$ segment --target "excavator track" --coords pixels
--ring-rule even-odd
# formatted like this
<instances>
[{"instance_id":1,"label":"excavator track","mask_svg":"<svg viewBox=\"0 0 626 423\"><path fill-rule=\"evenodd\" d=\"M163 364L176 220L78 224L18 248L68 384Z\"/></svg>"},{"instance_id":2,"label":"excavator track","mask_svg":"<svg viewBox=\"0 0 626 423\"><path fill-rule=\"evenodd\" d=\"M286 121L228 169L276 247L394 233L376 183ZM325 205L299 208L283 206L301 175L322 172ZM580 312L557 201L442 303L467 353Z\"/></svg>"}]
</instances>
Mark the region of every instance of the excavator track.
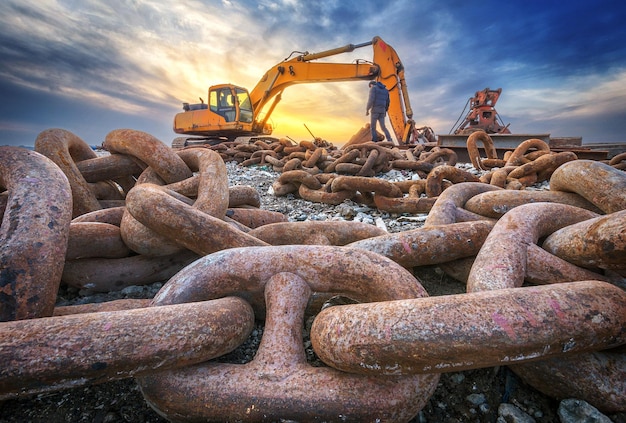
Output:
<instances>
[{"instance_id":1,"label":"excavator track","mask_svg":"<svg viewBox=\"0 0 626 423\"><path fill-rule=\"evenodd\" d=\"M188 137L177 137L173 140L171 145L172 149L180 149L191 146L210 145L215 145L229 140L225 138L210 138Z\"/></svg>"}]
</instances>

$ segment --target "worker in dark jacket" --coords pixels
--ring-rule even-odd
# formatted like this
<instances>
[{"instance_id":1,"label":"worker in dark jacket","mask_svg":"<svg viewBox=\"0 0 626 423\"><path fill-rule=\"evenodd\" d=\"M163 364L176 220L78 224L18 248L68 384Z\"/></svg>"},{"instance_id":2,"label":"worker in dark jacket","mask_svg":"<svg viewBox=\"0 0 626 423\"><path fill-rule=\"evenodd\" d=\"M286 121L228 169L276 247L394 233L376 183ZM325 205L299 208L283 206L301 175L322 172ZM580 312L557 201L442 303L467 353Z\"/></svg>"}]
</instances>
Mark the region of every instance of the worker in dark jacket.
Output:
<instances>
[{"instance_id":1,"label":"worker in dark jacket","mask_svg":"<svg viewBox=\"0 0 626 423\"><path fill-rule=\"evenodd\" d=\"M376 130L376 122L380 125L381 129L385 135L387 141L393 142L391 136L385 125L385 118L390 102L389 93L385 86L380 82L370 81L369 85L370 89L366 110L366 115L370 114L371 109L370 127L372 135L372 141L377 142L378 138Z\"/></svg>"}]
</instances>

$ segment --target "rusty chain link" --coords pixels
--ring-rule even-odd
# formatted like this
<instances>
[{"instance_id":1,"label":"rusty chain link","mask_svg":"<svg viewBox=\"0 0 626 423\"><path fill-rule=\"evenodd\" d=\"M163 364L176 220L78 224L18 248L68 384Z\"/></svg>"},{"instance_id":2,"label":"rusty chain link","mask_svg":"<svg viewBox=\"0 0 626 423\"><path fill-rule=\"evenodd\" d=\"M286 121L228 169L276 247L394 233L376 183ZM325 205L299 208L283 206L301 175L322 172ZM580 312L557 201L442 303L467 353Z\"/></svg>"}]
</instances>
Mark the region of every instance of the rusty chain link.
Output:
<instances>
[{"instance_id":1,"label":"rusty chain link","mask_svg":"<svg viewBox=\"0 0 626 423\"><path fill-rule=\"evenodd\" d=\"M209 363L180 370L160 372L137 379L148 402L168 418L187 420L267 420L289 419L297 421L332 420L343 414L349 421L363 421L373 415L382 420L406 421L422 408L438 383L439 375L406 375L389 378L371 378L342 372L326 367L313 367L306 362L302 338L305 311L313 292L343 294L361 301L380 301L425 296L426 292L410 273L394 262L379 255L363 250L332 246L317 246L292 245L230 249L204 257L181 271L155 297L154 304L159 305L218 298L229 293L243 293L255 308L257 317L266 319L264 335L255 358L247 364ZM355 398L354 392L363 393Z\"/></svg>"},{"instance_id":2,"label":"rusty chain link","mask_svg":"<svg viewBox=\"0 0 626 423\"><path fill-rule=\"evenodd\" d=\"M401 151L388 143L354 144L341 151L324 142L257 141L173 150L149 134L127 129L113 130L102 144L111 154L100 158L76 134L53 128L38 135L34 152L14 147L0 147L0 183L3 187L2 264L0 287L0 357L7 365L0 373L0 399L135 376L146 401L164 417L174 421L288 419L296 420L361 421L377 416L381 421L409 421L429 400L442 372L506 365L536 389L554 398L581 397L603 411L626 411L626 293L619 287L626 275L626 176L619 156L608 162L580 160L572 153L552 153L543 140L528 140L499 160L488 135L474 132L468 139L468 153L480 176L455 167L457 157L451 150L415 148ZM427 213L423 228L391 234L372 225L354 222L287 222L283 214L262 210L258 193L251 187L229 187L225 162L234 160L243 165L266 165L281 173L273 185L275 195L295 194L310 201L339 204L348 199L394 213ZM54 308L59 284L105 292L159 281L167 281L153 300ZM411 269L434 264L466 285L467 293L430 298ZM247 339L255 319L265 320L265 331L254 361L239 365L213 361ZM307 363L301 335L306 313L315 315L311 329L312 348L329 367L313 367ZM394 183L373 176L394 169L412 171L422 179ZM357 303L319 308L322 302L334 295L348 296ZM525 190L539 181L549 181L550 191ZM477 143L482 143L488 158L480 158Z\"/></svg>"}]
</instances>

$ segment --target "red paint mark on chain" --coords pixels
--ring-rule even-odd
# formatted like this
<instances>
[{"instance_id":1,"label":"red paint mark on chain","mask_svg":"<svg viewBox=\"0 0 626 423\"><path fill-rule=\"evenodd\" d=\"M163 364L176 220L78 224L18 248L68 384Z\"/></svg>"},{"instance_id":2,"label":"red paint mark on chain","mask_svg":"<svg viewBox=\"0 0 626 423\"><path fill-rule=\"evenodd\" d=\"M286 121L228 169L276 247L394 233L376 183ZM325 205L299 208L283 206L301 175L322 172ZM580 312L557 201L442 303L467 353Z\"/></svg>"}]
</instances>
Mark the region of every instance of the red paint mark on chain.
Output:
<instances>
[{"instance_id":1,"label":"red paint mark on chain","mask_svg":"<svg viewBox=\"0 0 626 423\"><path fill-rule=\"evenodd\" d=\"M505 317L496 312L495 312L493 313L492 314L492 320L506 332L508 336L511 340L516 340L517 337L515 332Z\"/></svg>"},{"instance_id":2,"label":"red paint mark on chain","mask_svg":"<svg viewBox=\"0 0 626 423\"><path fill-rule=\"evenodd\" d=\"M531 311L527 310L525 310L525 314L524 312L527 321L529 322L532 327L535 327L539 326L539 323Z\"/></svg>"},{"instance_id":3,"label":"red paint mark on chain","mask_svg":"<svg viewBox=\"0 0 626 423\"><path fill-rule=\"evenodd\" d=\"M550 299L549 304L559 319L563 319L566 317L565 316L560 307L560 304L555 300L551 300Z\"/></svg>"},{"instance_id":4,"label":"red paint mark on chain","mask_svg":"<svg viewBox=\"0 0 626 423\"><path fill-rule=\"evenodd\" d=\"M401 240L404 250L408 253L406 254L410 254L412 250L408 242L404 239Z\"/></svg>"}]
</instances>

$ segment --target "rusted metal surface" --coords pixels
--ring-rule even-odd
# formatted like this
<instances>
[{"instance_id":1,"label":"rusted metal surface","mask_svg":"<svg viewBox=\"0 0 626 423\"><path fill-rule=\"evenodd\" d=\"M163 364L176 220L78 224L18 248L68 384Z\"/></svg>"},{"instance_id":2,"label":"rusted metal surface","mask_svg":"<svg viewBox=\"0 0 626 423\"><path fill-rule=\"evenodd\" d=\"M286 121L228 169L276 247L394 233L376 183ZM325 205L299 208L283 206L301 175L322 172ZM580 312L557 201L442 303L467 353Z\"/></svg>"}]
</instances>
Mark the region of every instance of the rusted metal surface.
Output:
<instances>
[{"instance_id":1,"label":"rusted metal surface","mask_svg":"<svg viewBox=\"0 0 626 423\"><path fill-rule=\"evenodd\" d=\"M486 217L499 218L513 208L523 204L541 202L549 202L565 204L589 210L599 214L604 213L599 208L578 194L573 192L553 191L499 190L499 191L480 193L468 199L464 206L468 210Z\"/></svg>"},{"instance_id":2,"label":"rusted metal surface","mask_svg":"<svg viewBox=\"0 0 626 423\"><path fill-rule=\"evenodd\" d=\"M196 148L183 150L178 153L190 170L198 175L199 179L198 186L193 207L203 212L216 217L223 217L229 205L229 199L230 195L228 187L228 176L225 164L217 153L209 149Z\"/></svg>"},{"instance_id":3,"label":"rusted metal surface","mask_svg":"<svg viewBox=\"0 0 626 423\"><path fill-rule=\"evenodd\" d=\"M277 180L278 184L283 184L292 183L296 182L300 184L304 184L309 187L316 190L321 188L322 184L314 175L303 170L291 170L282 173Z\"/></svg>"},{"instance_id":4,"label":"rusted metal surface","mask_svg":"<svg viewBox=\"0 0 626 423\"><path fill-rule=\"evenodd\" d=\"M117 207L109 208L86 213L73 219L72 218L72 223L89 222L97 222L111 224L119 227L125 210L125 206L121 206Z\"/></svg>"},{"instance_id":5,"label":"rusted metal surface","mask_svg":"<svg viewBox=\"0 0 626 423\"><path fill-rule=\"evenodd\" d=\"M332 192L345 191L358 191L362 193L369 192L379 193L388 197L400 197L402 194L401 190L391 182L379 179L359 176L354 177L340 176L332 180L331 189Z\"/></svg>"},{"instance_id":6,"label":"rusted metal surface","mask_svg":"<svg viewBox=\"0 0 626 423\"><path fill-rule=\"evenodd\" d=\"M617 154L608 161L608 164L613 167L620 170L626 170L626 152L621 152L623 153Z\"/></svg>"},{"instance_id":7,"label":"rusted metal surface","mask_svg":"<svg viewBox=\"0 0 626 423\"><path fill-rule=\"evenodd\" d=\"M173 240L169 239L165 236L158 233L142 223L131 214L126 206L120 225L120 233L126 245L134 252L140 255L148 257L159 257L171 255L182 252L184 248ZM171 217L176 218L176 216Z\"/></svg>"},{"instance_id":8,"label":"rusted metal surface","mask_svg":"<svg viewBox=\"0 0 626 423\"><path fill-rule=\"evenodd\" d=\"M114 311L127 310L147 307L151 304L151 299L121 299L119 300L115 300L98 303L91 303L63 306L56 306L54 310L53 316L60 316L73 314L90 313L109 311Z\"/></svg>"},{"instance_id":9,"label":"rusted metal surface","mask_svg":"<svg viewBox=\"0 0 626 423\"><path fill-rule=\"evenodd\" d=\"M425 226L414 230L377 236L348 244L347 247L359 248L377 253L389 258L406 268L438 264L476 255L493 227L493 223L486 221L478 221L476 222L463 222L447 225Z\"/></svg>"},{"instance_id":10,"label":"rusted metal surface","mask_svg":"<svg viewBox=\"0 0 626 423\"><path fill-rule=\"evenodd\" d=\"M550 145L543 140L536 138L532 138L524 141L519 144L511 154L507 154L505 166L518 166L523 164L527 162L524 157L527 154L534 150L535 154L539 152L539 153L546 154L550 153Z\"/></svg>"},{"instance_id":11,"label":"rusted metal surface","mask_svg":"<svg viewBox=\"0 0 626 423\"><path fill-rule=\"evenodd\" d=\"M150 373L157 370L191 365L222 355L234 349L245 340L253 328L254 316L251 307L238 297L228 297L217 300L159 307L151 307L109 312L85 313L0 323L0 361L4 364L0 373L0 399L97 383Z\"/></svg>"},{"instance_id":12,"label":"rusted metal surface","mask_svg":"<svg viewBox=\"0 0 626 423\"><path fill-rule=\"evenodd\" d=\"M550 186L552 190L577 193L595 205L606 213L611 213L626 209L626 173L601 162L586 160L576 160L560 166L553 174L550 179Z\"/></svg>"},{"instance_id":13,"label":"rusted metal surface","mask_svg":"<svg viewBox=\"0 0 626 423\"><path fill-rule=\"evenodd\" d=\"M483 164L483 160L478 149L477 142L481 143L487 159L494 160L498 158L492 139L485 131L478 131L470 134L467 138L467 149L471 163L476 169L483 170L487 170L489 167Z\"/></svg>"},{"instance_id":14,"label":"rusted metal surface","mask_svg":"<svg viewBox=\"0 0 626 423\"><path fill-rule=\"evenodd\" d=\"M301 198L314 202L320 202L328 204L340 204L346 200L354 198L356 194L354 191L345 190L333 192L330 192L323 189L317 190L310 188L304 184L300 184L299 188L296 184L296 190Z\"/></svg>"},{"instance_id":15,"label":"rusted metal surface","mask_svg":"<svg viewBox=\"0 0 626 423\"><path fill-rule=\"evenodd\" d=\"M228 206L232 208L241 206L245 206L260 207L260 197L258 191L254 187L241 185L229 186L229 201Z\"/></svg>"},{"instance_id":16,"label":"rusted metal surface","mask_svg":"<svg viewBox=\"0 0 626 423\"><path fill-rule=\"evenodd\" d=\"M426 186L426 195L429 197L436 197L440 195L444 189L443 184L444 179L453 183L472 182L479 182L479 178L467 171L448 165L442 165L434 168L428 175Z\"/></svg>"},{"instance_id":17,"label":"rusted metal surface","mask_svg":"<svg viewBox=\"0 0 626 423\"><path fill-rule=\"evenodd\" d=\"M146 183L138 185L131 190L127 197L127 210L137 220L161 236L200 255L209 254L227 248L267 245L264 242L237 229L220 219L177 200L158 186Z\"/></svg>"},{"instance_id":18,"label":"rusted metal surface","mask_svg":"<svg viewBox=\"0 0 626 423\"><path fill-rule=\"evenodd\" d=\"M525 281L532 284L539 285L588 280L609 281L612 279L600 273L580 267L576 265L561 259L538 246L530 243L527 247L527 260L526 273L524 277ZM439 263L439 267L449 276L467 285L470 272L475 260L475 256Z\"/></svg>"},{"instance_id":19,"label":"rusted metal surface","mask_svg":"<svg viewBox=\"0 0 626 423\"><path fill-rule=\"evenodd\" d=\"M536 244L539 238L550 234L560 228L598 216L593 212L572 206L554 203L535 203L518 206L501 217L488 235L477 256L468 279L467 288L468 292L516 287L522 286L526 272L527 260L527 244Z\"/></svg>"},{"instance_id":20,"label":"rusted metal surface","mask_svg":"<svg viewBox=\"0 0 626 423\"><path fill-rule=\"evenodd\" d=\"M88 258L66 261L62 271L62 281L68 285L80 289L85 289L96 292L103 292L118 291L133 285L144 285L167 280L187 265L197 259L198 255L191 251L186 250L170 255L153 257L142 255L136 255L120 258Z\"/></svg>"},{"instance_id":21,"label":"rusted metal surface","mask_svg":"<svg viewBox=\"0 0 626 423\"><path fill-rule=\"evenodd\" d=\"M108 154L110 155L101 156L76 162L76 166L85 180L90 183L96 183L104 181L114 181L121 190L124 195L133 187L136 181L136 177L146 168L146 164L134 157L123 154Z\"/></svg>"},{"instance_id":22,"label":"rusted metal surface","mask_svg":"<svg viewBox=\"0 0 626 423\"><path fill-rule=\"evenodd\" d=\"M13 367L5 372L22 394L141 374L151 403L169 419L191 421L211 419L258 420L261 413L274 419L363 421L375 414L388 421L408 421L430 397L438 375L414 378L417 373L447 371L507 364L542 392L559 397L580 396L602 410L622 411L626 396L624 354L624 293L606 282L620 283L619 275L624 273L624 242L625 180L618 157L613 164L578 160L574 154L552 152L544 141L528 139L503 157L479 159L485 173L478 179L453 167L457 158L452 150L421 146L399 150L388 143L355 145L340 153L307 141L294 146L291 142L220 145L220 149L195 147L173 152L149 134L130 130L113 130L105 143L115 157L99 160L81 139L64 130L48 130L37 138L53 140L51 150L69 166L67 172L41 155L30 151L24 161L10 150L0 150L11 166L2 166L2 183L15 183L0 198L4 219L1 233L25 223L19 219L39 219L42 214L14 217L35 194L45 199L39 210L63 200L67 216L47 228L37 228L23 237L43 237L49 229L58 246L53 254L44 253L46 265L57 264L43 271L57 290L59 278L74 288L106 292L134 285L169 280L149 305L146 300L54 309L55 291L37 291L23 318L46 345L39 348L33 338L23 345L31 358L60 343L79 346L63 351L68 369L29 368L29 377L19 379ZM191 365L182 358L176 371L141 367L126 353L137 346L138 329L109 342L111 357L118 344L130 364L113 376L105 372L118 367L118 363L83 371L87 359L81 354L96 328L93 315L133 316L137 328L146 314L150 327L160 311L173 304L214 300L232 295L247 300L259 319L266 319L266 336L255 360L247 365L223 365L200 358ZM229 187L223 158L231 147L240 163L270 165L283 174L273 186L276 196L292 193L308 200L338 204L347 199L390 213L429 213L423 228L390 234L373 226L351 222L286 222L283 214L261 210L258 193L249 187ZM430 299L412 272L414 267L433 265L466 284L469 293ZM348 371L371 373L365 376L325 368L311 368L303 359L301 335L303 319L331 305L316 318L321 331L316 351L331 364L342 361ZM23 297L22 260L4 266L0 311L14 321ZM73 173L99 204L81 210L70 223L71 187L66 178ZM66 184L65 198L39 182L44 176L23 171L28 166L46 171L33 157L47 160ZM411 169L423 179L398 182L372 178L373 174L394 169ZM3 240L3 250L32 251L16 243L13 231ZM524 190L531 183L550 178L550 192ZM159 351L147 349L137 359L156 362ZM68 321L61 329L46 322L51 314ZM17 189L20 193L19 207L10 201ZM181 343L180 357L194 355ZM45 387L34 386L40 372ZM39 279L27 281L38 290ZM228 320L225 310L217 320ZM93 348L106 348L96 340Z\"/></svg>"},{"instance_id":23,"label":"rusted metal surface","mask_svg":"<svg viewBox=\"0 0 626 423\"><path fill-rule=\"evenodd\" d=\"M272 245L307 244L311 244L334 245L339 246L349 244L361 240L379 236L386 235L386 231L373 225L360 222L348 221L305 221L303 222L294 222L274 223L261 226L249 232L249 234Z\"/></svg>"},{"instance_id":24,"label":"rusted metal surface","mask_svg":"<svg viewBox=\"0 0 626 423\"><path fill-rule=\"evenodd\" d=\"M526 282L537 285L560 283L574 281L589 280L610 281L610 278L601 273L585 268L564 260L533 243L527 245L527 262L525 280Z\"/></svg>"},{"instance_id":25,"label":"rusted metal surface","mask_svg":"<svg viewBox=\"0 0 626 423\"><path fill-rule=\"evenodd\" d=\"M0 186L8 191L7 202L0 229L0 321L27 319L52 315L67 249L68 232L72 214L72 192L66 176L52 161L41 154L17 147L0 146Z\"/></svg>"},{"instance_id":26,"label":"rusted metal surface","mask_svg":"<svg viewBox=\"0 0 626 423\"><path fill-rule=\"evenodd\" d=\"M227 209L225 215L226 217L235 221L248 228L248 232L253 229L260 228L268 225L281 223L289 221L283 213L255 208L236 207Z\"/></svg>"},{"instance_id":27,"label":"rusted metal surface","mask_svg":"<svg viewBox=\"0 0 626 423\"><path fill-rule=\"evenodd\" d=\"M170 196L180 200L181 204L188 204L198 211L215 217L219 219L224 217L229 201L228 179L225 165L218 154L210 149L194 148L180 151L178 155L169 151L182 161L182 167L186 168L188 172L196 172L193 176L170 183L161 189ZM127 203L127 211L123 218L121 226L122 235L126 243L137 253L153 256L160 256L172 254L182 250L184 246L164 234L158 232L132 214ZM137 189L141 189L141 185L162 186L161 179L157 177L156 170L151 167L142 174L137 182ZM194 181L191 185L187 187L181 185L186 181ZM175 220L179 216L173 215L168 219ZM188 189L193 189L193 191L184 192ZM169 218L160 215L159 218ZM183 191L186 195L182 194L178 191ZM193 201L187 197L194 197ZM178 184L174 190L174 184ZM178 209L171 212L176 213Z\"/></svg>"},{"instance_id":28,"label":"rusted metal surface","mask_svg":"<svg viewBox=\"0 0 626 423\"><path fill-rule=\"evenodd\" d=\"M86 142L71 132L61 129L49 129L43 131L36 137L34 150L47 157L55 163L62 171L66 176L71 187L73 213L73 217L102 208L95 195L91 190L87 182L76 166L76 162L84 160L92 159L97 157L95 153Z\"/></svg>"},{"instance_id":29,"label":"rusted metal surface","mask_svg":"<svg viewBox=\"0 0 626 423\"><path fill-rule=\"evenodd\" d=\"M263 337L255 358L250 362L242 365L222 363L206 363L180 370L160 372L137 379L147 402L162 415L173 421L271 421L286 420L303 422L326 421L346 421L350 422L375 421L405 422L418 414L434 391L439 379L436 374L386 377L372 377L350 374L324 367L313 367L307 363L302 340L304 313L311 294L311 283L292 273L275 273L264 285L267 314Z\"/></svg>"},{"instance_id":30,"label":"rusted metal surface","mask_svg":"<svg viewBox=\"0 0 626 423\"><path fill-rule=\"evenodd\" d=\"M624 412L626 393L626 352L605 352L599 351L570 356L566 356L516 365L511 365L511 369L527 383L539 391L557 400L572 398L583 399L606 413L617 413Z\"/></svg>"},{"instance_id":31,"label":"rusted metal surface","mask_svg":"<svg viewBox=\"0 0 626 423\"><path fill-rule=\"evenodd\" d=\"M133 157L125 154L108 154L110 155L101 156L83 160L76 163L77 168L86 181L91 183L103 180L114 180L140 174L144 170L147 165Z\"/></svg>"},{"instance_id":32,"label":"rusted metal surface","mask_svg":"<svg viewBox=\"0 0 626 423\"><path fill-rule=\"evenodd\" d=\"M66 260L74 260L82 258L98 257L107 258L120 258L130 256L130 250L122 239L119 226L106 223L94 222L71 222L69 230L69 236L66 255ZM94 238L99 241L94 243Z\"/></svg>"},{"instance_id":33,"label":"rusted metal surface","mask_svg":"<svg viewBox=\"0 0 626 423\"><path fill-rule=\"evenodd\" d=\"M484 192L501 190L497 187L477 182L469 182L461 184L454 185L443 191L438 197L427 217L423 226L432 226L455 223L457 222L458 218L459 209L464 207L465 203L473 197Z\"/></svg>"},{"instance_id":34,"label":"rusted metal surface","mask_svg":"<svg viewBox=\"0 0 626 423\"><path fill-rule=\"evenodd\" d=\"M467 292L487 291L517 287L521 286L526 273L528 244L535 244L540 237L548 235L560 229L595 217L595 213L569 206L546 203L537 203L516 207L501 218L494 227L477 256L468 278ZM512 370L533 385L536 389L549 395L565 398L576 397L587 401L602 411L623 411L626 401L626 352L607 352L583 353L572 356L569 360L547 360L534 363L512 366ZM608 206L583 188L581 194L602 209ZM594 359L603 362L604 366L585 366ZM556 377L558 382L555 386L555 374L566 375ZM596 389L600 385L602 389Z\"/></svg>"},{"instance_id":35,"label":"rusted metal surface","mask_svg":"<svg viewBox=\"0 0 626 423\"><path fill-rule=\"evenodd\" d=\"M138 159L145 163L161 177L166 184L177 182L192 176L190 169L186 166L184 162L175 152L153 136L144 132L128 129L117 129L108 133L102 145L105 149L112 153L124 154Z\"/></svg>"},{"instance_id":36,"label":"rusted metal surface","mask_svg":"<svg viewBox=\"0 0 626 423\"><path fill-rule=\"evenodd\" d=\"M546 154L536 158L530 162L522 164L511 171L507 176L512 179L524 180L524 186L530 186L538 182L542 182L549 179L554 171L563 164L569 162L574 161L578 158L573 152L562 152L560 153ZM522 179L524 178L529 178L526 180Z\"/></svg>"},{"instance_id":37,"label":"rusted metal surface","mask_svg":"<svg viewBox=\"0 0 626 423\"><path fill-rule=\"evenodd\" d=\"M623 210L568 226L557 231L548 236L541 246L551 253L571 263L587 268L609 269L620 273L626 277L626 210Z\"/></svg>"},{"instance_id":38,"label":"rusted metal surface","mask_svg":"<svg viewBox=\"0 0 626 423\"><path fill-rule=\"evenodd\" d=\"M311 342L318 356L327 364L340 370L356 373L398 375L418 373L458 371L535 360L545 357L611 348L626 342L626 292L608 283L595 281L584 281L537 287L505 289L473 293L384 302L338 306L325 309L314 320L311 330Z\"/></svg>"},{"instance_id":39,"label":"rusted metal surface","mask_svg":"<svg viewBox=\"0 0 626 423\"><path fill-rule=\"evenodd\" d=\"M444 172L446 166L452 168L457 161L458 151L430 143L398 148L389 143L365 143L348 145L341 149L325 146L307 146L303 143L286 145L282 142L253 145L237 143L222 143L215 147L225 160L235 160L245 165L268 164L281 174L273 186L275 196L294 194L308 201L332 204L339 204L348 199L392 213L428 213L437 195L451 184L475 179L469 175L462 177ZM574 151L550 151L550 136L487 134L483 132L476 132L468 136L460 136L463 150L473 150L474 159L473 163L476 169L490 170L479 178L480 182L512 190L519 190L549 179L556 168L567 161L575 161L578 157ZM410 169L429 183L424 197L400 195L396 192L390 193L388 187L373 187L381 181L371 181L373 175L394 169ZM491 147L499 136L517 140L507 149L500 151ZM485 140L488 158L481 158L477 148L473 149L472 145L481 140ZM256 156L254 162L243 157ZM311 162L313 157L319 157L315 165ZM367 182L360 182L357 178L365 178ZM463 173L458 167L454 172Z\"/></svg>"},{"instance_id":40,"label":"rusted metal surface","mask_svg":"<svg viewBox=\"0 0 626 423\"><path fill-rule=\"evenodd\" d=\"M170 279L154 298L154 303L158 305L211 299L240 292L253 305L257 318L262 318L264 314L263 288L271 276L277 273L288 272L294 273L306 280L314 292L341 293L360 301L380 301L404 298L412 298L427 295L420 283L405 269L393 261L376 253L354 248L334 246L324 246L291 245L281 246L232 248L202 257L183 269Z\"/></svg>"},{"instance_id":41,"label":"rusted metal surface","mask_svg":"<svg viewBox=\"0 0 626 423\"><path fill-rule=\"evenodd\" d=\"M381 210L384 210L390 213L409 213L413 214L424 213L429 213L437 199L436 197L427 198L429 197L388 197L377 193L374 197L374 205Z\"/></svg>"}]
</instances>

